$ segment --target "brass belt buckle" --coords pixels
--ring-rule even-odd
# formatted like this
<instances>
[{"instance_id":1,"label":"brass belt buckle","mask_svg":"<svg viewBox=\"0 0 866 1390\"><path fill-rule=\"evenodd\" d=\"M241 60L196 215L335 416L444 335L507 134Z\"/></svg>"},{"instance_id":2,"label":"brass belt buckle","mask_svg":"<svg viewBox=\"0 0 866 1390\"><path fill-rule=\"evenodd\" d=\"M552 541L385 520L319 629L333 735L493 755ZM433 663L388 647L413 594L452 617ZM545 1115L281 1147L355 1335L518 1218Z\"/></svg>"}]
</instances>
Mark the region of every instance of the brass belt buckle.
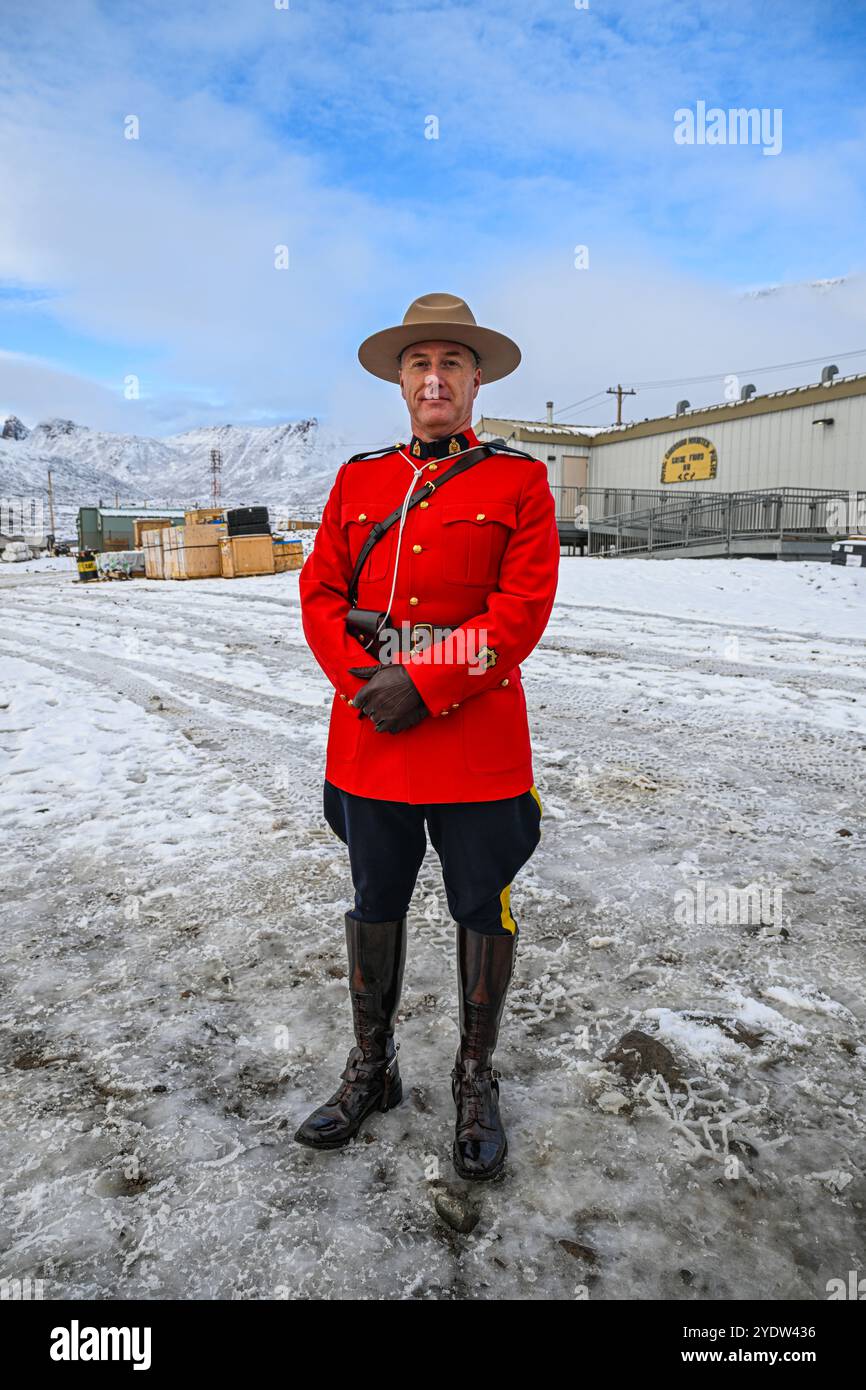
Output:
<instances>
[{"instance_id":1,"label":"brass belt buckle","mask_svg":"<svg viewBox=\"0 0 866 1390\"><path fill-rule=\"evenodd\" d=\"M450 626L437 626L431 623L417 623L412 626L411 633L412 651L421 651L427 646L433 645L434 639L434 625L440 641L446 639L455 629ZM421 634L424 629L430 634L428 640L423 644L419 639Z\"/></svg>"}]
</instances>

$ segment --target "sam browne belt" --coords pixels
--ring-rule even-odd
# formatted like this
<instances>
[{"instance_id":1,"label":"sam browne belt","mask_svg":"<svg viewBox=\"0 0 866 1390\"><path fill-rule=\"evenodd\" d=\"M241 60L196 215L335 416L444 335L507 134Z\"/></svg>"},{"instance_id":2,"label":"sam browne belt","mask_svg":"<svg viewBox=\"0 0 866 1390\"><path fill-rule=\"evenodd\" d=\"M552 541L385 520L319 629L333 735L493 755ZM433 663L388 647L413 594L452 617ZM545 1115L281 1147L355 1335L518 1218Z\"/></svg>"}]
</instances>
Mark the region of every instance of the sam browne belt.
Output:
<instances>
[{"instance_id":1,"label":"sam browne belt","mask_svg":"<svg viewBox=\"0 0 866 1390\"><path fill-rule=\"evenodd\" d=\"M402 504L380 522L375 522L356 560L348 589L348 597L351 607L345 618L347 632L356 638L367 651L373 652L382 641L389 614L374 610L362 610L357 607L357 586L362 569L373 547L401 516ZM406 512L428 498L449 480L472 467L483 458L504 453L534 460L533 456L523 451L511 448L502 439L496 438L470 451L445 471L437 481L429 480L411 496ZM435 633L444 636L455 629L424 623L413 625L413 635L416 629L435 629ZM369 456L361 453L348 461L353 462ZM374 453L391 452L390 448ZM430 645L428 640L420 645Z\"/></svg>"}]
</instances>

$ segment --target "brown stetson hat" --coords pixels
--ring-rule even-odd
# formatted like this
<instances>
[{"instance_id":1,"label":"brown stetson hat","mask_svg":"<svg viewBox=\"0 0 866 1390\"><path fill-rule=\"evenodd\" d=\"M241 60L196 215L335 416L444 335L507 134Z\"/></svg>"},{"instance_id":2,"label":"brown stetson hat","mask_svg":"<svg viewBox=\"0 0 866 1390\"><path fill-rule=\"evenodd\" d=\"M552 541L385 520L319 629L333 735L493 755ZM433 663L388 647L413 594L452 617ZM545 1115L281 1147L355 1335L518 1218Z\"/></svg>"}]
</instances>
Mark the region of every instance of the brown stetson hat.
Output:
<instances>
[{"instance_id":1,"label":"brown stetson hat","mask_svg":"<svg viewBox=\"0 0 866 1390\"><path fill-rule=\"evenodd\" d=\"M516 343L501 333L478 325L472 312L464 300L451 294L436 293L418 297L409 307L401 325L382 330L368 337L359 347L358 356L364 368L381 379L399 383L399 353L410 345L421 341L438 340L457 342L475 351L480 359L483 383L488 383L502 378L514 371L521 361L521 353Z\"/></svg>"}]
</instances>

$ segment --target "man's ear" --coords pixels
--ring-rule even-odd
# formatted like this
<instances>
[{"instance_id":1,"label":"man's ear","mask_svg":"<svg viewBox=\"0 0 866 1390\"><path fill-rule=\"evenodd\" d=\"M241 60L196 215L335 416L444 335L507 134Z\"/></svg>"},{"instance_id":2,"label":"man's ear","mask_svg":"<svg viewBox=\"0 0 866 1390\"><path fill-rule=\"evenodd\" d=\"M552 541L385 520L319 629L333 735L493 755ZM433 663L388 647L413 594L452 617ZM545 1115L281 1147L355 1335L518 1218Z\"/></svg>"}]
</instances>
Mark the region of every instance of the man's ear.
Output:
<instances>
[{"instance_id":1,"label":"man's ear","mask_svg":"<svg viewBox=\"0 0 866 1390\"><path fill-rule=\"evenodd\" d=\"M474 376L474 383L473 400L476 398L481 384L481 368L477 366Z\"/></svg>"},{"instance_id":2,"label":"man's ear","mask_svg":"<svg viewBox=\"0 0 866 1390\"><path fill-rule=\"evenodd\" d=\"M401 395L405 401L406 395L404 387L403 380L402 367L399 370L399 381L401 393Z\"/></svg>"}]
</instances>

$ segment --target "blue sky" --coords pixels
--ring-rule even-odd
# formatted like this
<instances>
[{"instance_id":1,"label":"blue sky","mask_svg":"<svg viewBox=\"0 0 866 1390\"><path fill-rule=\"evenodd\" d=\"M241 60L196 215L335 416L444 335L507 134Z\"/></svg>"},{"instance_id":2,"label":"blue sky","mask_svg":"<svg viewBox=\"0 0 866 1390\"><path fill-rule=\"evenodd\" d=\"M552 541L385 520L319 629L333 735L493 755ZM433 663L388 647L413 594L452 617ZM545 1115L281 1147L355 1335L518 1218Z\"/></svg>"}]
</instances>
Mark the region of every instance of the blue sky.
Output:
<instances>
[{"instance_id":1,"label":"blue sky","mask_svg":"<svg viewBox=\"0 0 866 1390\"><path fill-rule=\"evenodd\" d=\"M37 6L4 0L5 51L0 58L0 408L34 420L61 413L102 428L163 435L195 424L321 417L368 439L391 438L404 419L397 392L363 373L354 354L363 336L399 319L415 295L441 289L466 296L479 319L516 337L525 353L520 370L479 398L486 413L538 416L551 396L559 408L587 397L593 404L567 417L601 425L610 415L606 385L711 376L688 390L693 403L721 398L725 373L864 349L842 371L866 370L864 224L866 4L746 3L573 1L428 4L390 0L368 7L343 0L237 3L112 5L66 0ZM676 145L673 112L697 104L782 110L782 151L770 157L757 145ZM668 410L682 391L642 389L627 405L634 419ZM817 367L757 375L760 390L816 379ZM277 244L289 247L289 269L273 268ZM574 268L576 245L589 247L589 269ZM140 381L140 400L123 398L129 376ZM123 138L128 115L139 119L139 139ZM756 298L742 292L770 285L788 288ZM839 277L846 282L818 291L803 286ZM438 139L424 138L432 115L438 120Z\"/></svg>"}]
</instances>

